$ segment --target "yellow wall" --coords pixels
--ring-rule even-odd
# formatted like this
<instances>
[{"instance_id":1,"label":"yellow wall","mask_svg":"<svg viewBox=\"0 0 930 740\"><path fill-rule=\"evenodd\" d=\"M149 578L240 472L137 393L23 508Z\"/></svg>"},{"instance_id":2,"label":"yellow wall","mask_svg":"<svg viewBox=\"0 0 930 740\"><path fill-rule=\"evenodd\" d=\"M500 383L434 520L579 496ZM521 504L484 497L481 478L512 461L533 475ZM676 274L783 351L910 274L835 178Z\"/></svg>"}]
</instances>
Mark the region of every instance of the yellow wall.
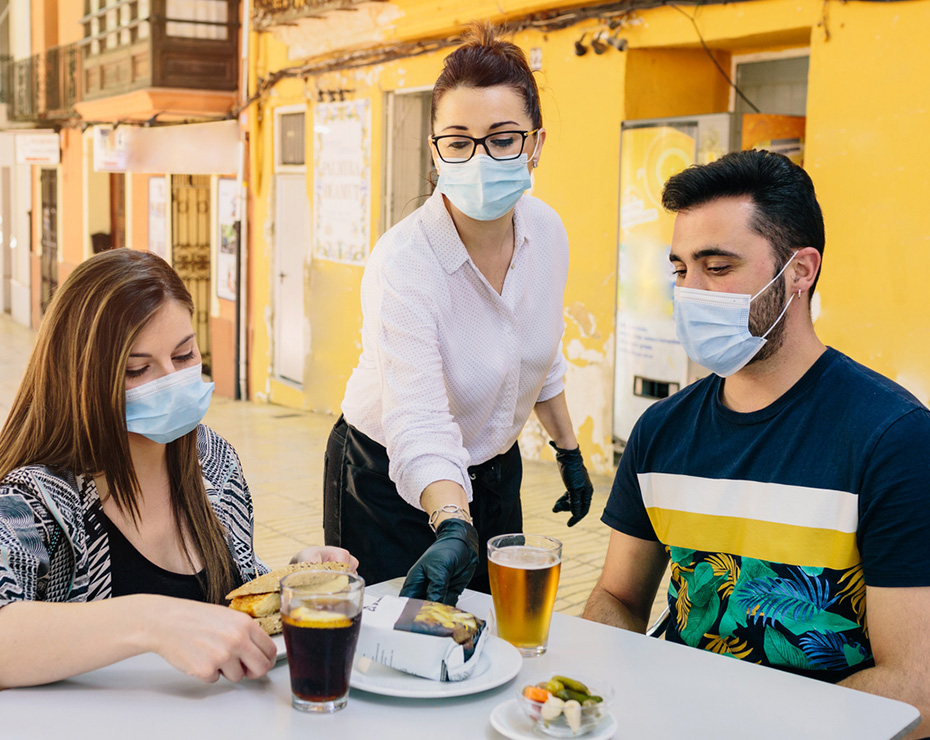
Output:
<instances>
[{"instance_id":1,"label":"yellow wall","mask_svg":"<svg viewBox=\"0 0 930 740\"><path fill-rule=\"evenodd\" d=\"M930 123L930 91L920 77L930 58L921 33L930 26L930 0L888 4L762 0L688 9L716 60L729 74L732 56L810 46L806 165L813 178L826 215L828 241L816 326L824 341L904 384L926 402L930 399L930 310L918 267L930 240L923 209L930 178L921 135ZM593 21L551 33L523 32L514 38L523 49L542 48L543 68L539 76L547 138L533 192L558 210L570 235L571 267L565 296L567 397L585 456L601 472L612 468L612 403L620 124L623 120L727 111L730 89L701 47L693 22L682 11L666 7L634 13L619 32L629 43L628 51L576 57L573 44L583 33L605 28ZM308 195L312 197L312 104L316 89L347 88L370 100L372 119L371 228L373 244L380 232L384 92L431 85L448 50L376 66L282 83L252 111L252 219L250 380L252 396L288 405L335 412L360 348L359 267L312 262L305 280L311 337L302 389L275 382L271 359L273 253L265 235L271 203L273 106L307 104ZM381 39L437 36L470 17L501 19L497 9L464 2L443 6L413 0L391 5L399 13ZM271 33L256 35L253 76L295 64ZM520 443L528 455L548 455L537 424L532 419ZM500 5L510 17L536 2Z\"/></svg>"},{"instance_id":2,"label":"yellow wall","mask_svg":"<svg viewBox=\"0 0 930 740\"><path fill-rule=\"evenodd\" d=\"M905 386L927 404L930 399L930 298L921 269L930 248L930 222L927 217L927 197L930 192L930 159L925 136L930 127L930 90L923 79L930 57L924 34L930 26L930 2L909 2L880 7L865 3L831 5L829 19L830 39L820 30L812 37L807 167L815 181L826 220L827 236L823 277L820 283L821 313L816 325L821 338Z\"/></svg>"}]
</instances>

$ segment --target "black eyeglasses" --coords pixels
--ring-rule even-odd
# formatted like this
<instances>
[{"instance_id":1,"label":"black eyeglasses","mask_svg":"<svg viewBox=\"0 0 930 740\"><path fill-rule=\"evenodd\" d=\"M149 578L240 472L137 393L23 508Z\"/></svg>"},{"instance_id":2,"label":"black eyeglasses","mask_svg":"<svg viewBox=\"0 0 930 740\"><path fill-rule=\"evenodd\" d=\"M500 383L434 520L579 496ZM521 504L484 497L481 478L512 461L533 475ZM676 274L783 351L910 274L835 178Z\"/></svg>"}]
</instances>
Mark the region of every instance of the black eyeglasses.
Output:
<instances>
[{"instance_id":1,"label":"black eyeglasses","mask_svg":"<svg viewBox=\"0 0 930 740\"><path fill-rule=\"evenodd\" d=\"M461 163L470 160L477 150L478 145L483 146L488 155L493 159L503 161L516 159L522 154L527 137L536 133L541 129L537 128L531 131L506 131L496 132L480 138L476 138L459 134L431 136L430 140L436 148L441 160L447 163Z\"/></svg>"}]
</instances>

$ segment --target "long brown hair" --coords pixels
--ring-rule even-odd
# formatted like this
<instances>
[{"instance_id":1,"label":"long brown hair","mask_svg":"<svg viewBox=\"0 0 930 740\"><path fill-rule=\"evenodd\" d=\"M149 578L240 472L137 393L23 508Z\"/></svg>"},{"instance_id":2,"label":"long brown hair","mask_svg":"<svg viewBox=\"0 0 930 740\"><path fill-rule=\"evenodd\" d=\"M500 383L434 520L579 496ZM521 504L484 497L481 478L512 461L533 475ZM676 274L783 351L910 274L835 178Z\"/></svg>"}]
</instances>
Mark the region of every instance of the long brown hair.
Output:
<instances>
[{"instance_id":1,"label":"long brown hair","mask_svg":"<svg viewBox=\"0 0 930 740\"><path fill-rule=\"evenodd\" d=\"M125 412L125 388L126 366L132 345L149 320L164 305L174 300L194 312L191 296L174 270L163 260L153 254L122 248L101 253L80 264L56 292L40 327L31 358L0 437L0 478L22 465L41 464L60 472L103 476L118 509L138 523L140 488L131 458ZM202 558L206 576L205 589L209 600L218 604L233 586L232 564L221 524L212 510L202 482L196 430L167 445L166 454L173 512L181 543L188 532L194 549Z\"/></svg>"},{"instance_id":2,"label":"long brown hair","mask_svg":"<svg viewBox=\"0 0 930 740\"><path fill-rule=\"evenodd\" d=\"M493 25L487 22L473 22L466 27L462 45L445 58L443 69L433 88L431 102L431 124L435 124L436 114L439 102L446 92L459 87L475 87L479 88L503 85L513 88L523 98L525 111L535 129L543 126L538 88L524 51L511 42L502 39Z\"/></svg>"}]
</instances>

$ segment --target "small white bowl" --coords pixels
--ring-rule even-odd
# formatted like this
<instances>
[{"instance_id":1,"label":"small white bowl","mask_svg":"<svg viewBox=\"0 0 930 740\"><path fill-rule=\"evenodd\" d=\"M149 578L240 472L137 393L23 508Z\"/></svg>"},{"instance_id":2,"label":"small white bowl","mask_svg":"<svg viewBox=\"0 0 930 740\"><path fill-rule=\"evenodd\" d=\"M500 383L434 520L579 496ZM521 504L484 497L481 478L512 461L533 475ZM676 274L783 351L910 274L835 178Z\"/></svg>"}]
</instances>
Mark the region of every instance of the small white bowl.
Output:
<instances>
[{"instance_id":1,"label":"small white bowl","mask_svg":"<svg viewBox=\"0 0 930 740\"><path fill-rule=\"evenodd\" d=\"M522 711L540 731L553 737L562 738L581 737L593 731L608 714L614 700L614 692L609 684L599 679L582 675L570 675L570 677L584 684L592 695L600 696L602 701L592 705L581 707L581 723L577 731L573 731L563 713L551 720L543 720L542 715L543 702L535 701L523 695L523 689L528 685L534 686L539 682L546 682L552 678L552 674L532 677L530 682L522 682L517 691L517 702Z\"/></svg>"}]
</instances>

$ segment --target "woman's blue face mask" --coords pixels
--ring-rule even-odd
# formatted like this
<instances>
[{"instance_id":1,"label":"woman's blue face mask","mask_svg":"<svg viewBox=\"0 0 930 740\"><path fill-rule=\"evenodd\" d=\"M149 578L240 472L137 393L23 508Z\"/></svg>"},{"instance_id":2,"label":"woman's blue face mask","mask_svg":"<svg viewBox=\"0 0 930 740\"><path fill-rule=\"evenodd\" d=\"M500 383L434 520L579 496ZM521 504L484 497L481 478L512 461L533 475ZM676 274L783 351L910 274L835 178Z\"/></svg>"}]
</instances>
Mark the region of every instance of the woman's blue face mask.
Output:
<instances>
[{"instance_id":1,"label":"woman's blue face mask","mask_svg":"<svg viewBox=\"0 0 930 740\"><path fill-rule=\"evenodd\" d=\"M128 431L142 435L157 443L166 444L175 440L195 429L205 415L215 386L202 380L202 367L200 363L194 366L169 374L126 391L126 421Z\"/></svg>"}]
</instances>

